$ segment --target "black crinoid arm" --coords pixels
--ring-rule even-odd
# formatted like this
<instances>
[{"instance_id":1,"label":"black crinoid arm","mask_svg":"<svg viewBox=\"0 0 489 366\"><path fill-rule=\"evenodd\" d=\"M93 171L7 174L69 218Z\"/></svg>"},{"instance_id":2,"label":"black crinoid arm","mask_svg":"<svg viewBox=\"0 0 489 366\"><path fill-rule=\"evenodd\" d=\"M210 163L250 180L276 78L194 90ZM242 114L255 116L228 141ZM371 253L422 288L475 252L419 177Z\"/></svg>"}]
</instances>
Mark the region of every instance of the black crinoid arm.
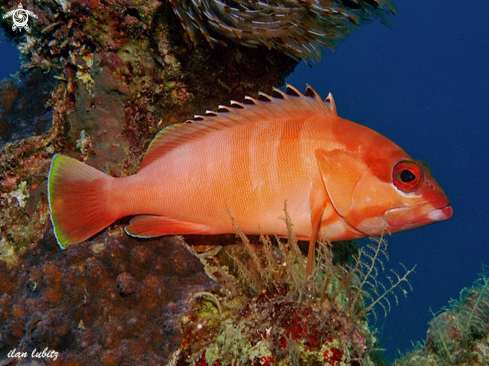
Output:
<instances>
[{"instance_id":1,"label":"black crinoid arm","mask_svg":"<svg viewBox=\"0 0 489 366\"><path fill-rule=\"evenodd\" d=\"M384 23L388 22L386 16L395 13L395 8L392 0L170 0L175 12L194 43L198 43L202 35L212 45L219 43L224 44L229 40L251 47L263 46L280 50L296 59L319 61L321 57L321 45L333 49L342 40L346 38L353 28L357 27L367 20L374 18L378 19Z\"/></svg>"}]
</instances>

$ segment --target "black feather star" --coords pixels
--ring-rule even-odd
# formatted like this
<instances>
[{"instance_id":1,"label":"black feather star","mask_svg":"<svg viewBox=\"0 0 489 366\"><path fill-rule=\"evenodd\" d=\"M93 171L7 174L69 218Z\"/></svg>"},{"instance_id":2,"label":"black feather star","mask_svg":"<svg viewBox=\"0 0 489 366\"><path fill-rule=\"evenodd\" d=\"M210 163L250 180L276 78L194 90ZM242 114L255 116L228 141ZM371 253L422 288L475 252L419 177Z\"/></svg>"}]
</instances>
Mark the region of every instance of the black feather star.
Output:
<instances>
[{"instance_id":1,"label":"black feather star","mask_svg":"<svg viewBox=\"0 0 489 366\"><path fill-rule=\"evenodd\" d=\"M357 27L367 20L375 18L387 24L386 15L395 13L394 0L169 0L194 44L198 44L198 35L201 34L212 45L219 43L225 44L223 37L246 46L253 47L262 45L271 48L278 49L296 59L319 61L321 57L321 45L334 49L336 45L348 35L353 28Z\"/></svg>"}]
</instances>

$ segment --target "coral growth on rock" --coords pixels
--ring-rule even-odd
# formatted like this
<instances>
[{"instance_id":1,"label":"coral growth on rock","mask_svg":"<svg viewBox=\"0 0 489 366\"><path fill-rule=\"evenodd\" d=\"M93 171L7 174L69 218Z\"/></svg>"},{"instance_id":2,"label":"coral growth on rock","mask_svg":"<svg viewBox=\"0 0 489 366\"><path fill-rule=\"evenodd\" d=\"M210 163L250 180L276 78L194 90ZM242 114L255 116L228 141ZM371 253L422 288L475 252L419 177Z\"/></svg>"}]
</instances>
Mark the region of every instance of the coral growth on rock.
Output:
<instances>
[{"instance_id":1,"label":"coral growth on rock","mask_svg":"<svg viewBox=\"0 0 489 366\"><path fill-rule=\"evenodd\" d=\"M393 366L416 366L420 365L447 366L464 365L469 366L474 365L489 365L489 277L483 276L470 287L461 291L459 300L451 300L449 307L432 319L427 334L426 342L415 350L395 362Z\"/></svg>"},{"instance_id":2,"label":"coral growth on rock","mask_svg":"<svg viewBox=\"0 0 489 366\"><path fill-rule=\"evenodd\" d=\"M8 356L9 351L27 352L28 357L18 360L23 364L35 364L36 359L31 358L32 351L48 348L59 353L54 365L151 365L164 364L180 342L178 319L189 310L189 302L193 293L212 290L216 286L203 271L200 263L187 249L171 238L150 240L138 240L126 236L119 226L86 242L71 246L63 251L57 245L52 234L47 235L38 245L21 256L19 266L7 267L4 262L0 266L0 365L9 364L17 359ZM39 359L40 363L51 359Z\"/></svg>"},{"instance_id":3,"label":"coral growth on rock","mask_svg":"<svg viewBox=\"0 0 489 366\"><path fill-rule=\"evenodd\" d=\"M261 245L252 244L246 236L237 229L242 241L241 245L226 247L216 255L216 249L210 253L197 254L205 266L206 273L222 285L217 291L196 293L192 296L193 310L181 320L183 339L179 349L173 354L170 366L200 365L375 365L376 338L367 325L367 314L379 304L389 307L388 296L395 296L395 291L409 285L407 278L414 268L406 271L402 276L396 275L387 287L377 280L386 243L383 238L378 239L370 246L359 250L358 255L344 262L334 264L332 247L326 243L319 246L318 265L310 277L305 276L306 259L299 247L292 231L292 226L286 212L286 222L289 232L287 243L277 238L277 246L268 237L260 236Z\"/></svg>"}]
</instances>

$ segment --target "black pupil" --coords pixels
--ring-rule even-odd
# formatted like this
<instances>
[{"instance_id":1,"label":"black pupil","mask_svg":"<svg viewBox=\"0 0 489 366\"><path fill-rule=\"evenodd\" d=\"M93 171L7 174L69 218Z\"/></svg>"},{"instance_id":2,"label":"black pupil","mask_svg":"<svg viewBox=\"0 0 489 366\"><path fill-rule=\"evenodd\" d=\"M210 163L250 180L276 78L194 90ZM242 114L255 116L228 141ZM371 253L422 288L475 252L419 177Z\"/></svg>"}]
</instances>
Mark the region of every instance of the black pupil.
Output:
<instances>
[{"instance_id":1,"label":"black pupil","mask_svg":"<svg viewBox=\"0 0 489 366\"><path fill-rule=\"evenodd\" d=\"M400 174L400 178L402 183L408 183L414 181L416 178L415 174L409 170L405 169L406 170L402 170Z\"/></svg>"}]
</instances>

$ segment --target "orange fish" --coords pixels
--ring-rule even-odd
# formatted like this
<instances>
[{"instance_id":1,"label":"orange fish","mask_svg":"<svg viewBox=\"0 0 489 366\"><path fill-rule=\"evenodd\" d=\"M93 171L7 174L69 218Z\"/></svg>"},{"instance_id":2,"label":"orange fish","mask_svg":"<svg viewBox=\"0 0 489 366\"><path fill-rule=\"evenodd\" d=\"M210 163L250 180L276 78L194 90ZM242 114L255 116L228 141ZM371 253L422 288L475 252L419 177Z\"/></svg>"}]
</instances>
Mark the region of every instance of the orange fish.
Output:
<instances>
[{"instance_id":1,"label":"orange fish","mask_svg":"<svg viewBox=\"0 0 489 366\"><path fill-rule=\"evenodd\" d=\"M128 234L139 237L148 237L176 234L218 234L235 232L230 214L245 234L273 234L283 236L287 235L283 209L285 200L298 239L310 240L307 271L310 275L314 262L315 244L318 239L334 241L353 239L411 229L450 218L453 212L448 199L433 177L427 164L413 158L389 139L366 127L338 117L332 94L324 100L308 85L304 95L288 84L286 93L275 88L271 96L259 92L258 100L247 96L242 104L231 100L231 107L219 106L218 112L209 112L190 121L170 126L161 131L151 143L137 174L128 177L114 178L69 157L57 154L52 161L48 181L51 218L58 243L62 248L86 240L121 217L135 216L126 228Z\"/></svg>"}]
</instances>

